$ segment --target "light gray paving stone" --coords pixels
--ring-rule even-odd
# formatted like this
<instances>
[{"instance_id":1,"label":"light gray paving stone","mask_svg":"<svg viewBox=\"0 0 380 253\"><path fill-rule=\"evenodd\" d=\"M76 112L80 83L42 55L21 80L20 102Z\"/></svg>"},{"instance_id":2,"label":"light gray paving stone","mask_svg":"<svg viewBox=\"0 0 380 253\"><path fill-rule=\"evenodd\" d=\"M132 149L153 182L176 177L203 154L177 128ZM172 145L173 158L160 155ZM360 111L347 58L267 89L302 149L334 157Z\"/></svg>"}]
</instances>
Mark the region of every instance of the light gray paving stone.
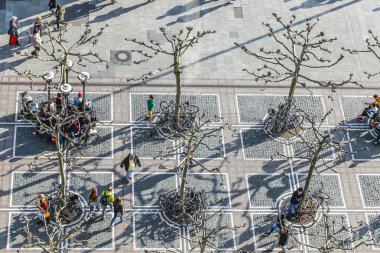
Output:
<instances>
[{"instance_id":1,"label":"light gray paving stone","mask_svg":"<svg viewBox=\"0 0 380 253\"><path fill-rule=\"evenodd\" d=\"M175 174L161 173L143 173L133 172L133 190L134 206L142 207L146 207L159 206L158 202L160 195L164 195L169 192L177 189L175 178Z\"/></svg>"},{"instance_id":2,"label":"light gray paving stone","mask_svg":"<svg viewBox=\"0 0 380 253\"><path fill-rule=\"evenodd\" d=\"M27 172L23 173L12 173L13 179L12 196L12 206L28 206L35 207L35 203L37 200L39 194L50 194L54 191L53 182L59 182L59 173L33 172L34 173Z\"/></svg>"},{"instance_id":3,"label":"light gray paving stone","mask_svg":"<svg viewBox=\"0 0 380 253\"><path fill-rule=\"evenodd\" d=\"M273 154L278 153L284 154L284 145L278 141L274 139L269 137L262 129L256 129L250 128L252 129L241 129L241 138L243 143L244 155L244 159L270 159Z\"/></svg>"},{"instance_id":4,"label":"light gray paving stone","mask_svg":"<svg viewBox=\"0 0 380 253\"><path fill-rule=\"evenodd\" d=\"M248 188L250 199L250 208L275 207L276 200L279 200L281 196L287 193L291 193L291 189L289 175L275 174L247 174L248 184Z\"/></svg>"},{"instance_id":5,"label":"light gray paving stone","mask_svg":"<svg viewBox=\"0 0 380 253\"><path fill-rule=\"evenodd\" d=\"M172 245L176 248L180 248L180 241L179 237L177 233L179 233L179 228L171 227L164 222L162 220L159 213L140 213L136 212L134 215L134 228L135 234L134 238L135 242L135 247L139 249L148 248L160 248L165 249L167 245Z\"/></svg>"},{"instance_id":6,"label":"light gray paving stone","mask_svg":"<svg viewBox=\"0 0 380 253\"><path fill-rule=\"evenodd\" d=\"M200 109L198 114L201 116L204 112L206 120L207 118L215 122L219 122L220 120L219 100L218 96L214 95L205 95L207 94L197 95L183 94L182 99L183 102L188 101L192 104L197 105ZM131 99L132 121L144 121L147 114L147 107L146 102L150 94L145 94L131 93ZM162 101L168 101L175 100L175 94L153 94L154 98L156 101L156 105L153 111L154 113L159 111L159 106Z\"/></svg>"},{"instance_id":7,"label":"light gray paving stone","mask_svg":"<svg viewBox=\"0 0 380 253\"><path fill-rule=\"evenodd\" d=\"M193 155L195 160L196 159L200 159L204 158L207 159L220 158L224 158L225 154L224 147L224 142L223 137L221 131L211 132L214 130L210 129L208 132L208 128L205 133L205 134L209 134L209 136L203 139L196 149ZM186 153L187 152L187 148L185 146L182 150ZM186 141L183 145L187 145ZM183 153L182 156L184 157Z\"/></svg>"},{"instance_id":8,"label":"light gray paving stone","mask_svg":"<svg viewBox=\"0 0 380 253\"><path fill-rule=\"evenodd\" d=\"M328 201L330 207L345 207L343 199L343 195L340 184L339 175L328 174L321 174L317 175L313 175L310 186L310 193L312 194L316 191L322 188L322 192L327 194L330 198ZM296 174L300 186L304 187L306 180L307 174Z\"/></svg>"},{"instance_id":9,"label":"light gray paving stone","mask_svg":"<svg viewBox=\"0 0 380 253\"><path fill-rule=\"evenodd\" d=\"M361 192L362 197L365 207L380 207L380 194L379 196L380 188L380 175L358 175L359 181L359 185Z\"/></svg>"},{"instance_id":10,"label":"light gray paving stone","mask_svg":"<svg viewBox=\"0 0 380 253\"><path fill-rule=\"evenodd\" d=\"M108 172L86 173L82 173L74 172L69 174L69 189L76 192L80 195L87 201L89 195L93 187L97 187L99 196L104 190L106 190L108 186L113 184L113 172Z\"/></svg>"},{"instance_id":11,"label":"light gray paving stone","mask_svg":"<svg viewBox=\"0 0 380 253\"><path fill-rule=\"evenodd\" d=\"M264 118L267 113L269 108L277 109L278 105L284 101L284 96L278 95L237 95L237 105L239 113L239 119L240 123L249 124L258 123L262 123ZM294 98L296 107L301 109L305 111L308 115L316 117L317 122L321 120L325 116L325 111L322 96L295 96Z\"/></svg>"}]
</instances>

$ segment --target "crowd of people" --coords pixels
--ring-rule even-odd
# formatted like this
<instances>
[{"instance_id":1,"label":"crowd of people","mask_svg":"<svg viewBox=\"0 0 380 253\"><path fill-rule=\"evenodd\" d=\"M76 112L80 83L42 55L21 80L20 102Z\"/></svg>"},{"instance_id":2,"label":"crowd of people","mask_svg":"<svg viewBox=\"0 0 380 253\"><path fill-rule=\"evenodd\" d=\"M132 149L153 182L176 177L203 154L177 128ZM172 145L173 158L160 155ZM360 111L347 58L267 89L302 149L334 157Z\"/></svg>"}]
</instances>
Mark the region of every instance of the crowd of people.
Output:
<instances>
[{"instance_id":1,"label":"crowd of people","mask_svg":"<svg viewBox=\"0 0 380 253\"><path fill-rule=\"evenodd\" d=\"M374 131L376 138L372 143L372 144L377 145L380 141L380 119L379 115L380 111L379 112L380 102L380 97L376 94L374 95L373 96L373 101L369 103L367 107L365 107L361 114L356 117L356 120L360 122L364 121L365 119L369 119L369 123L370 123L369 127Z\"/></svg>"}]
</instances>

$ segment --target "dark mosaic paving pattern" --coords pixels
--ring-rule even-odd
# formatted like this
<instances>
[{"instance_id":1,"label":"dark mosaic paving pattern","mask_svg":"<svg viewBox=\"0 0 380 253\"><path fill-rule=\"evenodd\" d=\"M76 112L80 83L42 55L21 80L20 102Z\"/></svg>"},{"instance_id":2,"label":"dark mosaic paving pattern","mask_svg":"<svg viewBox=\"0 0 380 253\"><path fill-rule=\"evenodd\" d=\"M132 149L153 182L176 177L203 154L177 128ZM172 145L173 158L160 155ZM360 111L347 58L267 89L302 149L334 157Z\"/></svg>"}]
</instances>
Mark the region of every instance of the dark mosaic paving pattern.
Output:
<instances>
[{"instance_id":1,"label":"dark mosaic paving pattern","mask_svg":"<svg viewBox=\"0 0 380 253\"><path fill-rule=\"evenodd\" d=\"M142 206L146 207L151 206L158 206L159 196L166 193L171 191L177 189L175 180L175 174L156 173L143 173L133 172L133 188L134 206Z\"/></svg>"},{"instance_id":2,"label":"dark mosaic paving pattern","mask_svg":"<svg viewBox=\"0 0 380 253\"><path fill-rule=\"evenodd\" d=\"M198 159L204 158L209 159L218 158L222 158L225 156L224 152L223 137L221 131L214 132L210 133L214 130L210 130L210 132L205 134L210 134L210 136L206 138L203 139L202 144L199 145L195 152L194 157L195 159L200 158Z\"/></svg>"},{"instance_id":3,"label":"dark mosaic paving pattern","mask_svg":"<svg viewBox=\"0 0 380 253\"><path fill-rule=\"evenodd\" d=\"M17 157L22 157L27 156L31 157L40 156L53 152L55 150L55 146L51 142L48 137L44 135L40 136L34 134L35 131L33 127L16 127L16 137L14 155Z\"/></svg>"},{"instance_id":4,"label":"dark mosaic paving pattern","mask_svg":"<svg viewBox=\"0 0 380 253\"><path fill-rule=\"evenodd\" d=\"M70 178L69 180L69 184L70 190L74 191L78 193L79 193L86 201L93 187L97 187L99 195L103 192L102 191L106 190L109 185L112 185L113 182L112 177L112 173L74 173L76 172L68 174Z\"/></svg>"},{"instance_id":5,"label":"dark mosaic paving pattern","mask_svg":"<svg viewBox=\"0 0 380 253\"><path fill-rule=\"evenodd\" d=\"M276 202L283 194L287 193L291 193L291 189L288 175L274 174L251 174L247 176L248 180L248 187L250 198L250 204L251 208L262 207L274 207Z\"/></svg>"},{"instance_id":6,"label":"dark mosaic paving pattern","mask_svg":"<svg viewBox=\"0 0 380 253\"><path fill-rule=\"evenodd\" d=\"M373 98L370 96L366 97L358 96L341 96L340 99L342 106L345 123L349 125L363 125L367 124L367 121L360 122L355 119L358 115L362 113L363 109L369 105L365 104L373 101Z\"/></svg>"},{"instance_id":7,"label":"dark mosaic paving pattern","mask_svg":"<svg viewBox=\"0 0 380 253\"><path fill-rule=\"evenodd\" d=\"M199 109L200 117L204 113L206 118L216 122L220 122L220 113L218 104L219 100L217 95L198 95L182 94L182 100L183 102L187 101L198 106L200 110ZM147 107L146 102L150 94L141 94L131 93L131 100L132 120L133 122L146 120L145 116L147 113ZM156 101L156 105L153 112L159 112L159 106L162 101L168 101L175 100L175 94L152 94Z\"/></svg>"},{"instance_id":8,"label":"dark mosaic paving pattern","mask_svg":"<svg viewBox=\"0 0 380 253\"><path fill-rule=\"evenodd\" d=\"M374 241L374 245L373 246L378 249L379 247L380 249L380 218L379 214L367 214L369 224L368 224L372 231L372 233L371 234Z\"/></svg>"},{"instance_id":9,"label":"dark mosaic paving pattern","mask_svg":"<svg viewBox=\"0 0 380 253\"><path fill-rule=\"evenodd\" d=\"M146 248L159 248L166 249L165 245L172 245L176 248L180 248L180 240L178 234L180 229L168 226L165 222L162 222L160 215L157 213L134 213L135 238L135 244L137 249Z\"/></svg>"},{"instance_id":10,"label":"dark mosaic paving pattern","mask_svg":"<svg viewBox=\"0 0 380 253\"><path fill-rule=\"evenodd\" d=\"M358 175L359 180L359 184L361 191L363 200L365 207L380 207L380 175Z\"/></svg>"},{"instance_id":11,"label":"dark mosaic paving pattern","mask_svg":"<svg viewBox=\"0 0 380 253\"><path fill-rule=\"evenodd\" d=\"M238 107L240 118L239 117L240 123L250 124L255 123L262 123L263 118L267 113L269 108L277 109L278 105L283 102L285 96L273 95L238 95L237 98ZM299 108L303 109L308 115L317 117L316 118L318 122L324 117L325 113L322 96L295 96L295 105Z\"/></svg>"}]
</instances>

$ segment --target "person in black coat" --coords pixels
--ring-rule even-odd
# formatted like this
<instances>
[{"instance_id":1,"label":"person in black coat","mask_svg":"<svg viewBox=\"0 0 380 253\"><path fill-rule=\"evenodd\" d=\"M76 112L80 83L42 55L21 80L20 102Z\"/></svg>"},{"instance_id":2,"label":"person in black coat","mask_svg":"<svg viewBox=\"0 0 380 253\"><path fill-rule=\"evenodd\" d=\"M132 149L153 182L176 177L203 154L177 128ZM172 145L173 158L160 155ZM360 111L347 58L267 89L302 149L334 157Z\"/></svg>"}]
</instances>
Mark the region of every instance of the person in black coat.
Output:
<instances>
[{"instance_id":1,"label":"person in black coat","mask_svg":"<svg viewBox=\"0 0 380 253\"><path fill-rule=\"evenodd\" d=\"M281 248L282 249L281 253L285 253L286 249L285 247L288 241L288 230L284 227L282 227L279 234L279 240L278 244Z\"/></svg>"},{"instance_id":2,"label":"person in black coat","mask_svg":"<svg viewBox=\"0 0 380 253\"><path fill-rule=\"evenodd\" d=\"M132 179L132 175L133 171L137 166L140 167L141 167L141 163L138 157L137 156L130 153L127 157L122 160L120 167L122 168L124 167L126 171L126 175L125 178L127 183L129 183L129 180Z\"/></svg>"},{"instance_id":3,"label":"person in black coat","mask_svg":"<svg viewBox=\"0 0 380 253\"><path fill-rule=\"evenodd\" d=\"M53 16L55 14L57 5L56 2L56 0L49 0L48 7L49 5L49 9L51 12L51 16Z\"/></svg>"},{"instance_id":4,"label":"person in black coat","mask_svg":"<svg viewBox=\"0 0 380 253\"><path fill-rule=\"evenodd\" d=\"M295 191L294 191L291 198L289 207L288 212L286 216L286 219L290 220L292 216L296 213L296 208L297 210L298 205L301 201L303 196L303 189L304 188L300 187Z\"/></svg>"},{"instance_id":5,"label":"person in black coat","mask_svg":"<svg viewBox=\"0 0 380 253\"><path fill-rule=\"evenodd\" d=\"M19 42L18 37L19 37L17 29L18 24L17 17L13 16L9 22L9 26L8 35L10 35L9 45L15 45L19 46Z\"/></svg>"}]
</instances>

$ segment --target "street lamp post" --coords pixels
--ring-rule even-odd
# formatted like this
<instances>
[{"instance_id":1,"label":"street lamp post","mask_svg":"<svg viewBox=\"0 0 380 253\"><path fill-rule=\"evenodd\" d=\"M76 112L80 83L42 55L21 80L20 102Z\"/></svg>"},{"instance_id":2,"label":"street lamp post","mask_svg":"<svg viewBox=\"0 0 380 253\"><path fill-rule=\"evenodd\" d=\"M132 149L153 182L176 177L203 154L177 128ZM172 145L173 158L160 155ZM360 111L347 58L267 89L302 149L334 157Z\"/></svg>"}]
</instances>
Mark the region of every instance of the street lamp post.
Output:
<instances>
[{"instance_id":1,"label":"street lamp post","mask_svg":"<svg viewBox=\"0 0 380 253\"><path fill-rule=\"evenodd\" d=\"M52 80L54 77L54 72L52 71L48 71L44 72L44 73L42 77L46 82L46 84L48 92L48 101L50 101L51 97L51 86L50 86L52 82Z\"/></svg>"},{"instance_id":2,"label":"street lamp post","mask_svg":"<svg viewBox=\"0 0 380 253\"><path fill-rule=\"evenodd\" d=\"M83 98L82 99L82 109L84 113L85 110L85 101L86 103L85 96L85 91L87 83L87 82L91 77L91 75L87 72L82 72L78 75L78 79L81 81L82 87Z\"/></svg>"},{"instance_id":3,"label":"street lamp post","mask_svg":"<svg viewBox=\"0 0 380 253\"><path fill-rule=\"evenodd\" d=\"M73 61L67 58L66 62L65 63L65 73L66 71L65 76L66 74L65 82L68 83L69 81L68 79L69 75L69 71L73 66L74 65Z\"/></svg>"},{"instance_id":4,"label":"street lamp post","mask_svg":"<svg viewBox=\"0 0 380 253\"><path fill-rule=\"evenodd\" d=\"M65 105L65 117L69 116L68 115L68 98L72 90L73 89L71 85L67 83L63 84L59 87L59 88L64 97Z\"/></svg>"}]
</instances>

